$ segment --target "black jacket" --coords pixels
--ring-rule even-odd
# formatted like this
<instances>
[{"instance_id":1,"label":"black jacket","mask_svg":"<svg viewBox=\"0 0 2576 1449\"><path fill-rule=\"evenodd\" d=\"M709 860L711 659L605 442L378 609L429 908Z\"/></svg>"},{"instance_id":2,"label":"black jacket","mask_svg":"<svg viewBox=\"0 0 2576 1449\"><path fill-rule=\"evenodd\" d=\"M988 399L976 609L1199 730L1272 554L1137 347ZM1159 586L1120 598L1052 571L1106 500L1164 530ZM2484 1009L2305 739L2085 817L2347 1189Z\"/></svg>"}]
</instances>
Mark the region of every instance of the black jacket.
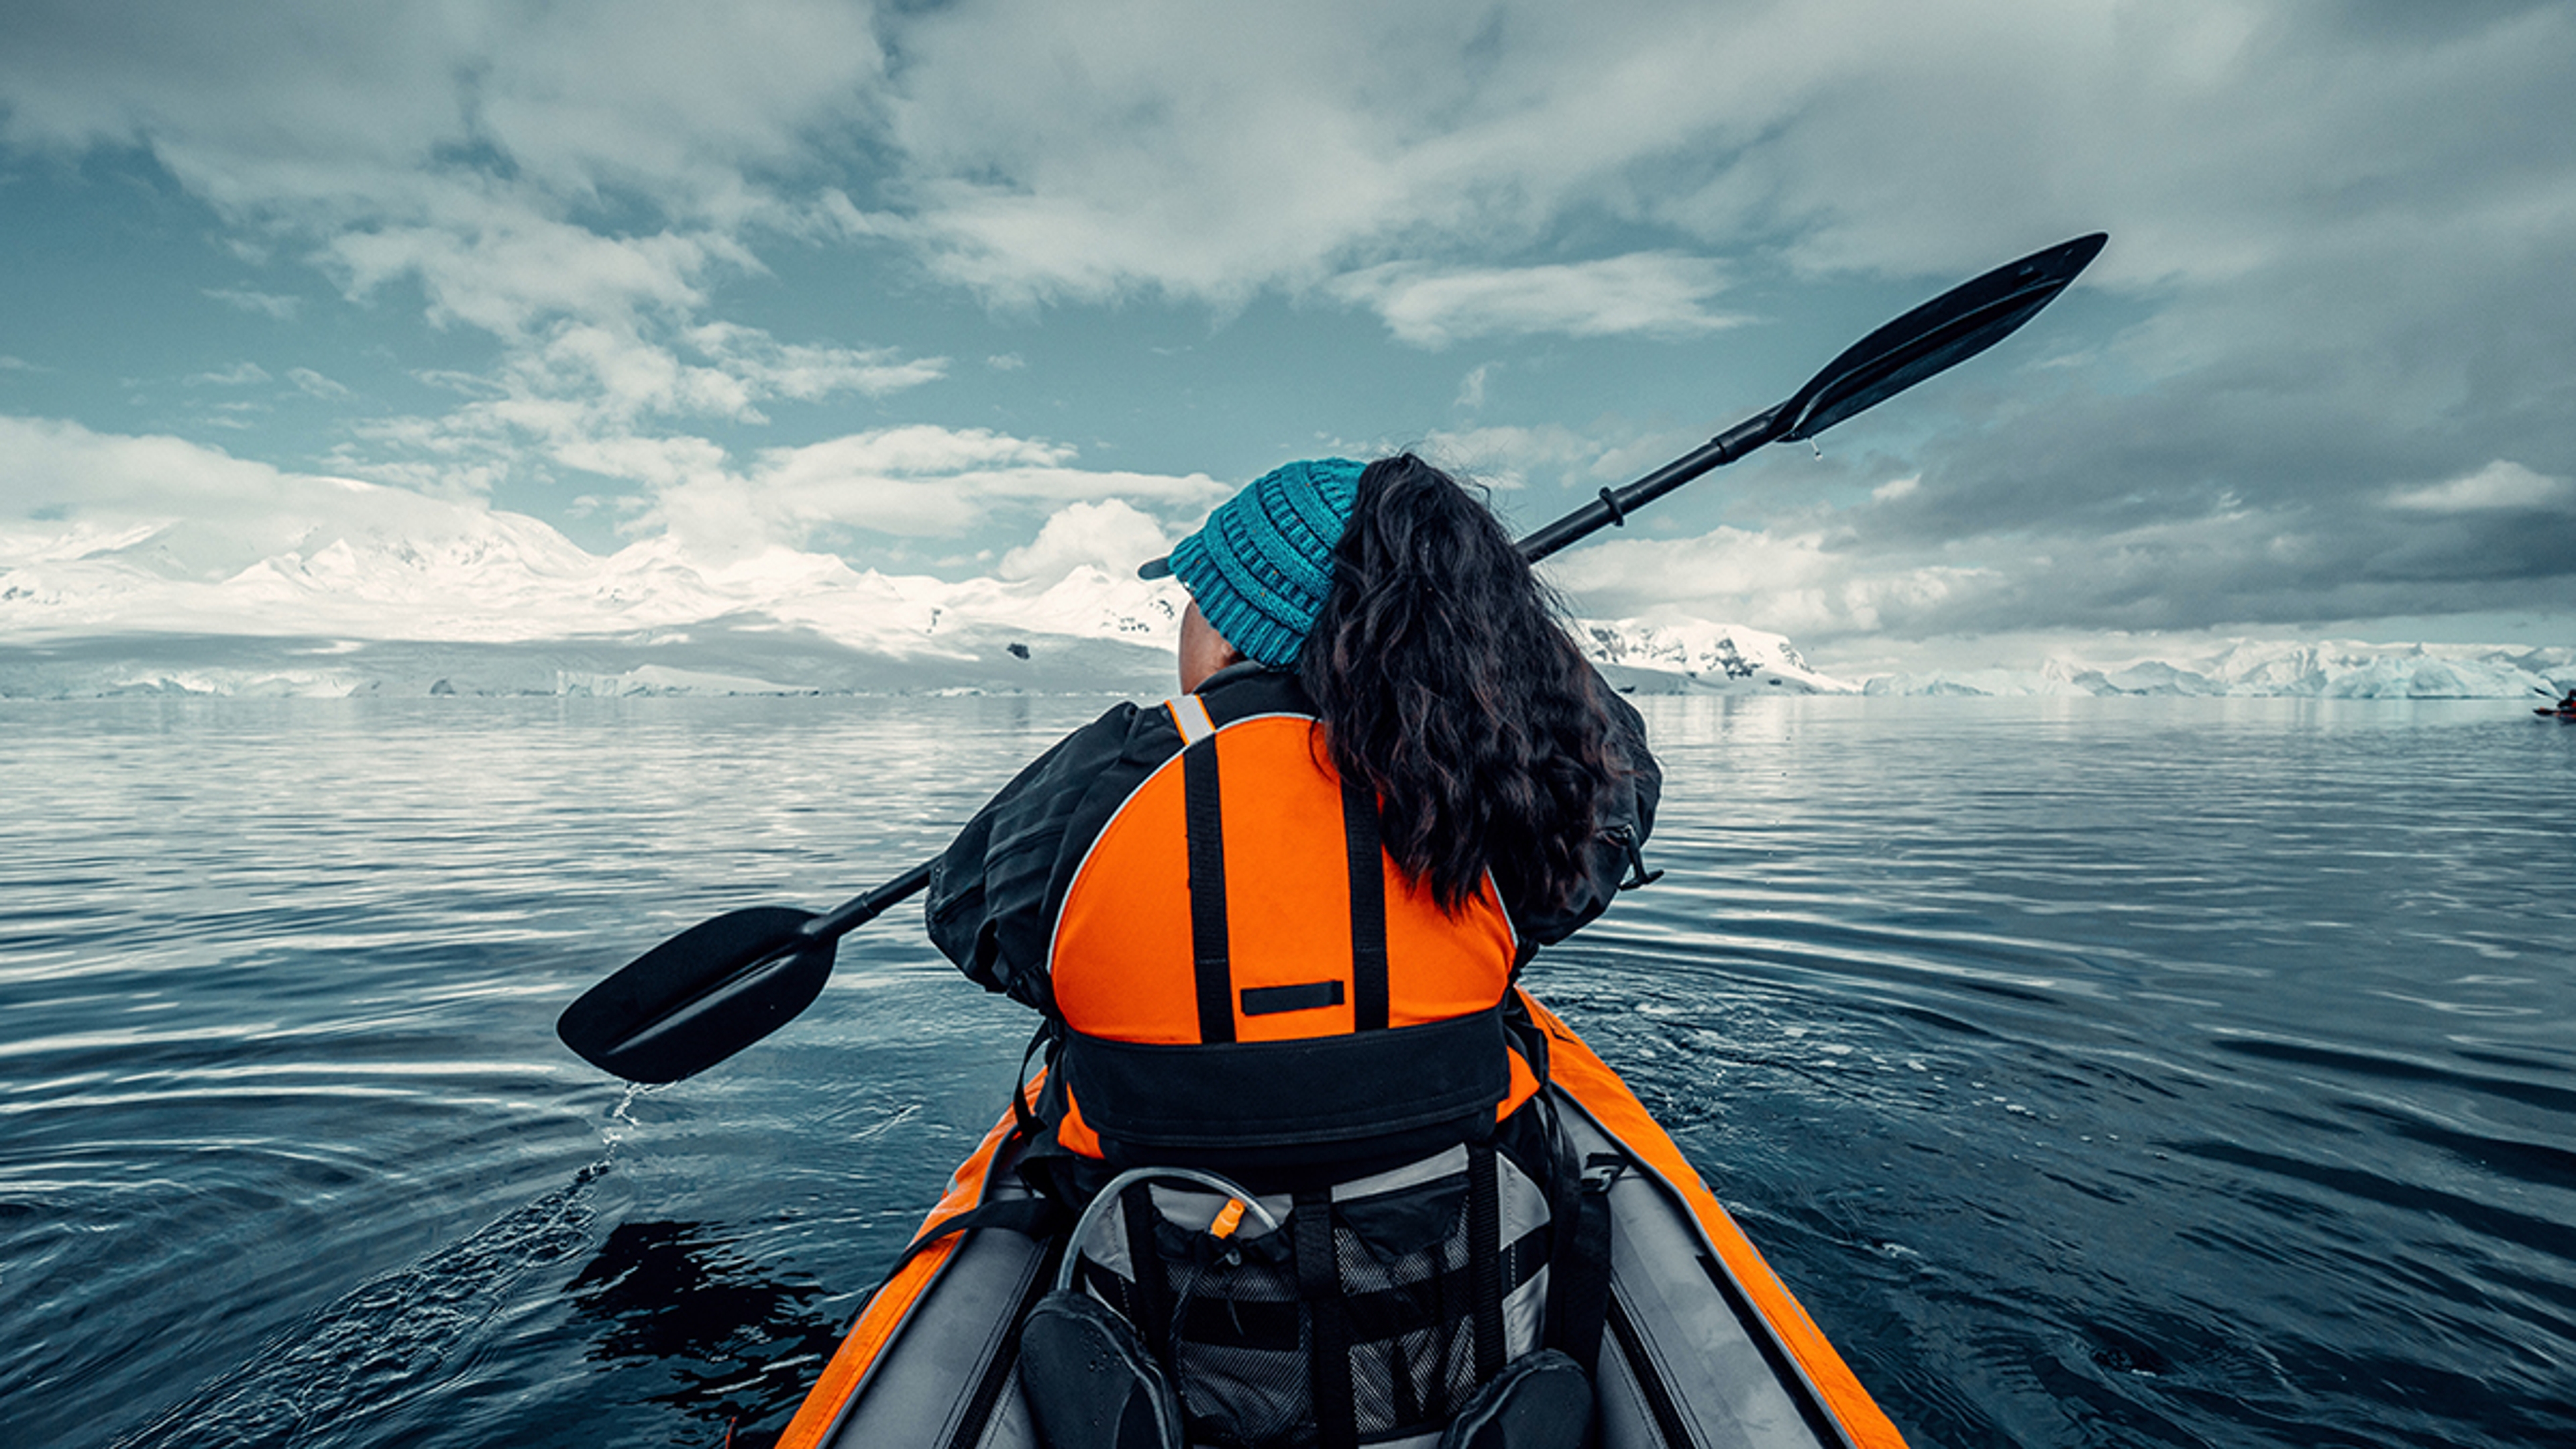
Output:
<instances>
[{"instance_id":1,"label":"black jacket","mask_svg":"<svg viewBox=\"0 0 2576 1449\"><path fill-rule=\"evenodd\" d=\"M930 938L972 980L1045 1012L1051 1009L1051 991L1044 975L1050 934L1074 872L1109 817L1150 773L1180 752L1184 745L1167 709L1120 703L1034 760L975 815L933 867L926 908ZM1613 798L1587 884L1569 905L1545 910L1508 898L1503 902L1525 948L1559 942L1605 910L1630 862L1627 846L1615 836L1623 826L1641 843L1650 828L1660 789L1660 771L1645 744L1643 721L1631 706L1603 686L1628 769ZM1240 687L1278 688L1282 676L1247 663L1220 672L1202 686L1202 694Z\"/></svg>"}]
</instances>

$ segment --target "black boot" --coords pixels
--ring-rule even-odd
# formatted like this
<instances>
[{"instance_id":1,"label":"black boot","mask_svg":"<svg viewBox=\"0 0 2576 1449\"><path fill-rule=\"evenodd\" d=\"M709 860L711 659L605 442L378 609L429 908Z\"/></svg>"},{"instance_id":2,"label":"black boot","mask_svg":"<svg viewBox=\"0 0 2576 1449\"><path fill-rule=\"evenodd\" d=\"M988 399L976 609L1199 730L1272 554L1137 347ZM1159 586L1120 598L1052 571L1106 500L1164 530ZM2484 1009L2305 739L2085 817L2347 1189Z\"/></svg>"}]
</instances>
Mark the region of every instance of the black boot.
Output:
<instances>
[{"instance_id":1,"label":"black boot","mask_svg":"<svg viewBox=\"0 0 2576 1449\"><path fill-rule=\"evenodd\" d=\"M1594 1397L1588 1376L1576 1361L1559 1350L1543 1349L1512 1361L1497 1378L1483 1386L1443 1433L1438 1449L1579 1449L1589 1441Z\"/></svg>"},{"instance_id":2,"label":"black boot","mask_svg":"<svg viewBox=\"0 0 2576 1449\"><path fill-rule=\"evenodd\" d=\"M1019 1369L1022 1388L1039 1443L1046 1449L1183 1449L1180 1408L1169 1379L1128 1321L1086 1293L1060 1289L1044 1296L1022 1323Z\"/></svg>"}]
</instances>

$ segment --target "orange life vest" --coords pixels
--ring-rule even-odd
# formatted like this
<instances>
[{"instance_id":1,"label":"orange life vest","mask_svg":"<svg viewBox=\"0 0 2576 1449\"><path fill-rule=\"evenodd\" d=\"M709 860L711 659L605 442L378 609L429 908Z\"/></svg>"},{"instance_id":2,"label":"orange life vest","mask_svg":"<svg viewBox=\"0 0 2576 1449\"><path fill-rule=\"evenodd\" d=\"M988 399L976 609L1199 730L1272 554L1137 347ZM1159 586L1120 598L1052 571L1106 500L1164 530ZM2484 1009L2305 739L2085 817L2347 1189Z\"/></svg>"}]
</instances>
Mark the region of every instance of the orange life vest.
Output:
<instances>
[{"instance_id":1,"label":"orange life vest","mask_svg":"<svg viewBox=\"0 0 2576 1449\"><path fill-rule=\"evenodd\" d=\"M1292 682L1276 677L1169 702L1184 748L1156 768L1120 803L1075 869L1050 935L1048 973L1065 1036L1060 1063L1070 1098L1057 1140L1082 1155L1157 1161L1271 1154L1282 1160L1478 1137L1537 1090L1536 1075L1509 1042L1500 1010L1519 956L1514 930L1489 877L1459 912L1446 913L1383 852L1374 796L1339 777Z\"/></svg>"}]
</instances>

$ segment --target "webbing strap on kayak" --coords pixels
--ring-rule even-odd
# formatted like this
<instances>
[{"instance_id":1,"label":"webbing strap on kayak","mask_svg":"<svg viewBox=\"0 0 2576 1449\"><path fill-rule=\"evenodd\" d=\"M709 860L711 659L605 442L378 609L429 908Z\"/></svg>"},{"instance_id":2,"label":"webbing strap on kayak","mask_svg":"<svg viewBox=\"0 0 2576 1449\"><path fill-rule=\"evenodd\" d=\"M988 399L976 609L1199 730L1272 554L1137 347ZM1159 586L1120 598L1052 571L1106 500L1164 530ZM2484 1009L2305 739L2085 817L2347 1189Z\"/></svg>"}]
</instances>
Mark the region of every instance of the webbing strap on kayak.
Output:
<instances>
[{"instance_id":1,"label":"webbing strap on kayak","mask_svg":"<svg viewBox=\"0 0 2576 1449\"><path fill-rule=\"evenodd\" d=\"M1069 1224L1069 1215L1052 1199L1035 1195L986 1202L946 1218L922 1232L907 1247L885 1275L888 1282L915 1257L938 1242L962 1232L989 1229L1007 1230L1035 1239L1046 1238Z\"/></svg>"}]
</instances>

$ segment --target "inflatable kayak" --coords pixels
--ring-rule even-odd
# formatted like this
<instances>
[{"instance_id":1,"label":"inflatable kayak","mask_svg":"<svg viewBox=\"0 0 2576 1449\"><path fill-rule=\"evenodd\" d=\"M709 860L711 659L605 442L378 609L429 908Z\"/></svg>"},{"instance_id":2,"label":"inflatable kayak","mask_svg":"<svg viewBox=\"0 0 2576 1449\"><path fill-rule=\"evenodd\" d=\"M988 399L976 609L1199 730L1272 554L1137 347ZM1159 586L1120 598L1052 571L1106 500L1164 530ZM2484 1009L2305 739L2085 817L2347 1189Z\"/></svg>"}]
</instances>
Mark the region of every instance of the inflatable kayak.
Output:
<instances>
[{"instance_id":1,"label":"inflatable kayak","mask_svg":"<svg viewBox=\"0 0 2576 1449\"><path fill-rule=\"evenodd\" d=\"M1581 1161L1597 1163L1611 1153L1623 1164L1607 1188L1611 1241L1608 1303L1594 1379L1601 1449L1902 1449L1902 1437L1625 1083L1560 1020L1529 1000L1530 1017L1548 1034L1548 1090ZM1010 1168L1017 1138L1007 1113L953 1177L901 1265L865 1306L778 1443L782 1449L888 1449L1019 1449L1036 1444L1017 1380L1018 1328L1063 1264L1066 1234L1038 1235L999 1225L1011 1200L1032 1196ZM941 1234L942 1224L979 1209L988 1225ZM1430 1449L1434 1433L1384 1443Z\"/></svg>"}]
</instances>

